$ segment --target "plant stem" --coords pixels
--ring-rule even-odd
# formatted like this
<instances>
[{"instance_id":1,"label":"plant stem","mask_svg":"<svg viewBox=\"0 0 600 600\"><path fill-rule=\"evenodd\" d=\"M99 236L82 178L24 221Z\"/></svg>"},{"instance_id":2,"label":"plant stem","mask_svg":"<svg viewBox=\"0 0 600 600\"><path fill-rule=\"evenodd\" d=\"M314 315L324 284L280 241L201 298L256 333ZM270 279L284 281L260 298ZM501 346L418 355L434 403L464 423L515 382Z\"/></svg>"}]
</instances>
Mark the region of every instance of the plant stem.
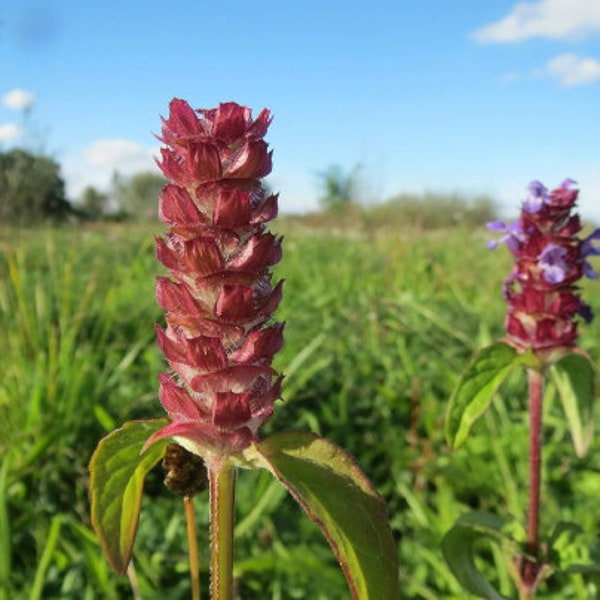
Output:
<instances>
[{"instance_id":1,"label":"plant stem","mask_svg":"<svg viewBox=\"0 0 600 600\"><path fill-rule=\"evenodd\" d=\"M190 574L192 590L192 600L201 600L201 593L199 573L199 564L198 551L193 500L192 496L184 496L184 503L186 519L188 540L189 554Z\"/></svg>"},{"instance_id":2,"label":"plant stem","mask_svg":"<svg viewBox=\"0 0 600 600\"><path fill-rule=\"evenodd\" d=\"M129 580L132 593L134 600L141 600L141 596L140 592L136 573L135 568L133 561L130 561L127 567L127 576Z\"/></svg>"},{"instance_id":3,"label":"plant stem","mask_svg":"<svg viewBox=\"0 0 600 600\"><path fill-rule=\"evenodd\" d=\"M525 550L528 556L524 557L521 568L521 577L523 588L524 598L533 599L535 595L535 589L538 583L537 578L541 566L539 562L539 525L540 503L541 475L542 412L543 406L544 372L531 369L528 371L529 389L530 428L529 471L529 490L527 520L527 538Z\"/></svg>"},{"instance_id":4,"label":"plant stem","mask_svg":"<svg viewBox=\"0 0 600 600\"><path fill-rule=\"evenodd\" d=\"M233 592L233 536L235 485L235 468L223 461L217 465L209 467L210 513L211 584L211 600L231 600Z\"/></svg>"}]
</instances>

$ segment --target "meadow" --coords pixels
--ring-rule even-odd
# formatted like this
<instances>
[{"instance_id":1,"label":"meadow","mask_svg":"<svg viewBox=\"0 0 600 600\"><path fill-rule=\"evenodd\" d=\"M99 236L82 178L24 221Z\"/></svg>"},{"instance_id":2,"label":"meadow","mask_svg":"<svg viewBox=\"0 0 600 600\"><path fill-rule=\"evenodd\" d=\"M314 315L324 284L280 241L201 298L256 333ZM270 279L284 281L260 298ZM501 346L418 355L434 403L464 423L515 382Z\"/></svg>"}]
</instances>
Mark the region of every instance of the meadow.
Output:
<instances>
[{"instance_id":1,"label":"meadow","mask_svg":"<svg viewBox=\"0 0 600 600\"><path fill-rule=\"evenodd\" d=\"M467 598L445 564L439 548L441 538L459 515L476 508L523 519L526 510L527 430L525 381L516 376L504 387L463 448L451 453L444 441L444 415L451 390L473 352L503 335L504 304L499 290L512 262L507 252L485 250L487 232L482 228L451 227L431 229L386 226L366 221L318 223L282 217L273 228L284 235L284 259L275 272L285 279L284 298L276 316L285 322L285 346L274 365L285 374L283 398L266 430L297 429L314 431L349 450L385 498L399 550L402 598L431 600ZM160 269L154 255L154 237L160 226L121 224L33 230L0 230L0 331L2 368L0 383L0 600L157 598L189 598L185 528L181 501L163 486L160 466L152 472L147 482L133 569L123 578L111 572L90 526L87 463L99 439L128 419L164 416L157 398L157 374L166 368L155 343L154 323L163 319L154 298L154 278ZM332 600L350 598L339 567L319 531L266 472L251 471L238 474L235 575L239 598ZM545 410L543 533L559 521L579 523L581 530L565 527L564 564L600 559L600 473L598 436L586 458L576 458L555 393L549 388ZM537 597L582 600L599 597L600 576L575 569L567 576L551 576ZM514 592L497 548L482 547L481 565L507 597ZM204 585L208 580L208 514L206 493L195 498ZM599 364L600 319L582 330L581 344ZM598 282L586 283L587 301L600 313Z\"/></svg>"}]
</instances>

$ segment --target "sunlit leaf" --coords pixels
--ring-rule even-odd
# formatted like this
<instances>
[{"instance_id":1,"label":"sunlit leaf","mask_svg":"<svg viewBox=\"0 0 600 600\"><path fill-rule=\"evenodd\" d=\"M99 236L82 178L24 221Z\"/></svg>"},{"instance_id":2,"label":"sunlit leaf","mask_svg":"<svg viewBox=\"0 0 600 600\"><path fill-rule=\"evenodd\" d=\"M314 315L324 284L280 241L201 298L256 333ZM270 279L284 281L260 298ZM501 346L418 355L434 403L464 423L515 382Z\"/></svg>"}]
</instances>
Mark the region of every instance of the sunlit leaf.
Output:
<instances>
[{"instance_id":1,"label":"sunlit leaf","mask_svg":"<svg viewBox=\"0 0 600 600\"><path fill-rule=\"evenodd\" d=\"M354 600L397 600L399 596L397 550L389 525L385 503L359 468L351 455L341 448L311 433L299 432L282 432L270 436L245 453L254 465L267 469L282 483L303 508L306 513L321 529L339 560Z\"/></svg>"},{"instance_id":2,"label":"sunlit leaf","mask_svg":"<svg viewBox=\"0 0 600 600\"><path fill-rule=\"evenodd\" d=\"M551 377L558 391L566 417L577 456L583 457L589 448L593 437L594 427L593 409L594 399L594 385L595 371L589 360L583 355L576 353L572 353L563 357L550 368Z\"/></svg>"},{"instance_id":3,"label":"sunlit leaf","mask_svg":"<svg viewBox=\"0 0 600 600\"><path fill-rule=\"evenodd\" d=\"M441 546L443 555L452 572L463 588L479 597L489 600L505 600L504 596L497 592L475 565L474 559L476 551L475 543L486 539L496 543L503 544L506 540L502 530L506 523L504 519L492 514L479 512L474 512L461 516L452 528L447 532L442 541Z\"/></svg>"},{"instance_id":4,"label":"sunlit leaf","mask_svg":"<svg viewBox=\"0 0 600 600\"><path fill-rule=\"evenodd\" d=\"M458 382L450 399L446 417L446 439L451 447L456 448L463 444L467 437L473 424L488 408L498 388L508 376L514 367L523 360L512 347L504 343L498 342L483 349L476 354Z\"/></svg>"},{"instance_id":5,"label":"sunlit leaf","mask_svg":"<svg viewBox=\"0 0 600 600\"><path fill-rule=\"evenodd\" d=\"M93 454L90 463L90 476L91 514L92 523L108 560L117 573L123 574L126 570L131 557L133 545L137 531L145 476L163 456L165 447L169 442L168 438L152 444L141 456L140 451L150 435L166 424L165 419L142 421L130 421L101 440Z\"/></svg>"}]
</instances>

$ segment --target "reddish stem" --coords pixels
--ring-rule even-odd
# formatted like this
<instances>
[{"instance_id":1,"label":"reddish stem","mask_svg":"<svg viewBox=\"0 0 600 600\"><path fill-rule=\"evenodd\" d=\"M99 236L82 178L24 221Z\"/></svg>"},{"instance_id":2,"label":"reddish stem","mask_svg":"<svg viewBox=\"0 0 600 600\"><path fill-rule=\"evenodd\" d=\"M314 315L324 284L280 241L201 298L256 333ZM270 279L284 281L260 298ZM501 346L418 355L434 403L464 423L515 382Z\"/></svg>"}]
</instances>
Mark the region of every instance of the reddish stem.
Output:
<instances>
[{"instance_id":1,"label":"reddish stem","mask_svg":"<svg viewBox=\"0 0 600 600\"><path fill-rule=\"evenodd\" d=\"M210 525L211 579L211 600L233 600L233 546L235 487L236 475L235 468L223 461L215 465L209 465Z\"/></svg>"},{"instance_id":2,"label":"reddish stem","mask_svg":"<svg viewBox=\"0 0 600 600\"><path fill-rule=\"evenodd\" d=\"M539 562L539 526L540 504L541 474L542 417L544 382L544 373L530 368L528 372L530 412L529 489L527 520L527 538L525 550L528 556L524 558L521 568L521 579L528 598L534 598L538 574L541 566Z\"/></svg>"}]
</instances>

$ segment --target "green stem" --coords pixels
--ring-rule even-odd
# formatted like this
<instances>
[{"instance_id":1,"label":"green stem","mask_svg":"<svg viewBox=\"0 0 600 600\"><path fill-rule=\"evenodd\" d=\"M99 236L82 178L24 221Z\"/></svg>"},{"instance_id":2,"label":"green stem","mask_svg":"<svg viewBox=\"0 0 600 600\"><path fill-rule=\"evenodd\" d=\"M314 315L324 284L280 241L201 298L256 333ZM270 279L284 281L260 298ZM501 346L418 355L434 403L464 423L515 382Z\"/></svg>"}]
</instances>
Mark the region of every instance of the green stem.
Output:
<instances>
[{"instance_id":1,"label":"green stem","mask_svg":"<svg viewBox=\"0 0 600 600\"><path fill-rule=\"evenodd\" d=\"M209 467L210 515L211 581L211 600L231 600L233 592L233 533L235 489L235 468L224 461L216 466Z\"/></svg>"},{"instance_id":2,"label":"green stem","mask_svg":"<svg viewBox=\"0 0 600 600\"><path fill-rule=\"evenodd\" d=\"M201 593L199 573L199 566L198 549L195 522L195 516L192 496L184 496L184 503L186 519L189 551L190 573L192 592L192 600L201 600Z\"/></svg>"},{"instance_id":3,"label":"green stem","mask_svg":"<svg viewBox=\"0 0 600 600\"><path fill-rule=\"evenodd\" d=\"M544 372L532 369L528 370L530 410L530 439L529 462L529 490L527 520L527 532L526 549L527 555L523 560L521 568L522 593L521 598L531 600L535 599L535 592L538 582L538 576L541 566L539 560L539 523L540 505L541 471L542 419L544 380Z\"/></svg>"},{"instance_id":4,"label":"green stem","mask_svg":"<svg viewBox=\"0 0 600 600\"><path fill-rule=\"evenodd\" d=\"M127 576L129 580L133 598L135 600L141 600L142 597L140 591L134 564L133 561L130 561L127 567Z\"/></svg>"}]
</instances>

